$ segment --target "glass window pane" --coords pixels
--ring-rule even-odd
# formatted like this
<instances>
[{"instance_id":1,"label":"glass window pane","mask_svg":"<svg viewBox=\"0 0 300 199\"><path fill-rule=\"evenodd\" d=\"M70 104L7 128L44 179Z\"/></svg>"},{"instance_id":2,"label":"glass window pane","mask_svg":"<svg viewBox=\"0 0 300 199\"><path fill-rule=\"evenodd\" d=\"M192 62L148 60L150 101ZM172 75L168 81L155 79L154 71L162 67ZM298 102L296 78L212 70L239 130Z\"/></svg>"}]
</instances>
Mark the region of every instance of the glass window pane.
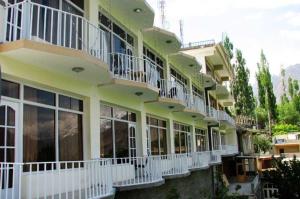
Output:
<instances>
[{"instance_id":1,"label":"glass window pane","mask_svg":"<svg viewBox=\"0 0 300 199\"><path fill-rule=\"evenodd\" d=\"M179 132L176 131L175 134L175 153L180 153L180 136Z\"/></svg>"},{"instance_id":2,"label":"glass window pane","mask_svg":"<svg viewBox=\"0 0 300 199\"><path fill-rule=\"evenodd\" d=\"M154 118L150 118L150 124L154 126L158 126L158 119Z\"/></svg>"},{"instance_id":3,"label":"glass window pane","mask_svg":"<svg viewBox=\"0 0 300 199\"><path fill-rule=\"evenodd\" d=\"M19 97L20 92L20 88L19 84L9 81L5 80L2 79L1 90L2 96L3 96L19 99L20 95Z\"/></svg>"},{"instance_id":4,"label":"glass window pane","mask_svg":"<svg viewBox=\"0 0 300 199\"><path fill-rule=\"evenodd\" d=\"M78 114L60 111L59 114L59 153L59 157L60 161L74 161L83 160L83 150L82 129L82 115Z\"/></svg>"},{"instance_id":5,"label":"glass window pane","mask_svg":"<svg viewBox=\"0 0 300 199\"><path fill-rule=\"evenodd\" d=\"M55 111L50 109L28 105L24 105L24 123L23 146L23 154L24 162L42 162L55 161Z\"/></svg>"},{"instance_id":6,"label":"glass window pane","mask_svg":"<svg viewBox=\"0 0 300 199\"><path fill-rule=\"evenodd\" d=\"M160 129L160 155L164 155L167 154L167 139L166 130L164 129Z\"/></svg>"},{"instance_id":7,"label":"glass window pane","mask_svg":"<svg viewBox=\"0 0 300 199\"><path fill-rule=\"evenodd\" d=\"M166 121L162 120L158 120L158 126L162 127L166 127Z\"/></svg>"},{"instance_id":8,"label":"glass window pane","mask_svg":"<svg viewBox=\"0 0 300 199\"><path fill-rule=\"evenodd\" d=\"M126 40L126 35L125 31L118 26L119 25L113 24L113 32L119 36L123 39Z\"/></svg>"},{"instance_id":9,"label":"glass window pane","mask_svg":"<svg viewBox=\"0 0 300 199\"><path fill-rule=\"evenodd\" d=\"M71 109L74 110L79 111L83 111L83 102L84 101L80 100L74 98L71 98Z\"/></svg>"},{"instance_id":10,"label":"glass window pane","mask_svg":"<svg viewBox=\"0 0 300 199\"><path fill-rule=\"evenodd\" d=\"M84 0L71 0L72 4L73 3L77 6L83 10L84 10Z\"/></svg>"},{"instance_id":11,"label":"glass window pane","mask_svg":"<svg viewBox=\"0 0 300 199\"><path fill-rule=\"evenodd\" d=\"M0 162L4 162L4 149L0 148Z\"/></svg>"},{"instance_id":12,"label":"glass window pane","mask_svg":"<svg viewBox=\"0 0 300 199\"><path fill-rule=\"evenodd\" d=\"M124 157L128 157L129 155L128 137L128 124L127 122L115 121L114 120L115 130L115 140L116 156L117 158Z\"/></svg>"},{"instance_id":13,"label":"glass window pane","mask_svg":"<svg viewBox=\"0 0 300 199\"><path fill-rule=\"evenodd\" d=\"M4 147L5 145L5 128L1 127L0 130L0 147Z\"/></svg>"},{"instance_id":14,"label":"glass window pane","mask_svg":"<svg viewBox=\"0 0 300 199\"><path fill-rule=\"evenodd\" d=\"M98 16L99 14L99 20L101 24L109 28L111 28L111 20L110 22L109 18L106 17L106 16L99 12Z\"/></svg>"},{"instance_id":15,"label":"glass window pane","mask_svg":"<svg viewBox=\"0 0 300 199\"><path fill-rule=\"evenodd\" d=\"M159 155L159 145L158 141L159 143L158 136L158 129L156 128L151 127L150 129L151 143L151 155Z\"/></svg>"},{"instance_id":16,"label":"glass window pane","mask_svg":"<svg viewBox=\"0 0 300 199\"><path fill-rule=\"evenodd\" d=\"M112 122L111 120L101 119L100 122L100 154L101 158L113 158L113 137Z\"/></svg>"},{"instance_id":17,"label":"glass window pane","mask_svg":"<svg viewBox=\"0 0 300 199\"><path fill-rule=\"evenodd\" d=\"M59 107L67 109L70 109L71 107L71 102L70 97L65 96L63 95L59 95Z\"/></svg>"},{"instance_id":18,"label":"glass window pane","mask_svg":"<svg viewBox=\"0 0 300 199\"><path fill-rule=\"evenodd\" d=\"M129 121L136 122L136 114L131 112L127 113L129 114Z\"/></svg>"},{"instance_id":19,"label":"glass window pane","mask_svg":"<svg viewBox=\"0 0 300 199\"><path fill-rule=\"evenodd\" d=\"M5 106L1 106L0 109L0 125L5 125Z\"/></svg>"},{"instance_id":20,"label":"glass window pane","mask_svg":"<svg viewBox=\"0 0 300 199\"><path fill-rule=\"evenodd\" d=\"M6 161L9 162L15 162L15 150L13 148L9 148L7 149L6 150Z\"/></svg>"},{"instance_id":21,"label":"glass window pane","mask_svg":"<svg viewBox=\"0 0 300 199\"><path fill-rule=\"evenodd\" d=\"M127 111L122 109L123 108L114 107L114 118L125 120L128 120L128 113Z\"/></svg>"},{"instance_id":22,"label":"glass window pane","mask_svg":"<svg viewBox=\"0 0 300 199\"><path fill-rule=\"evenodd\" d=\"M100 115L106 117L110 117L111 119L112 115L112 108L109 106L101 104L100 107Z\"/></svg>"},{"instance_id":23,"label":"glass window pane","mask_svg":"<svg viewBox=\"0 0 300 199\"><path fill-rule=\"evenodd\" d=\"M24 99L30 101L44 104L49 105L55 106L55 93L53 93L46 91L30 87L26 86L24 86Z\"/></svg>"},{"instance_id":24,"label":"glass window pane","mask_svg":"<svg viewBox=\"0 0 300 199\"><path fill-rule=\"evenodd\" d=\"M15 113L14 109L10 108L12 107L7 107L7 125L10 126L15 126Z\"/></svg>"},{"instance_id":25,"label":"glass window pane","mask_svg":"<svg viewBox=\"0 0 300 199\"><path fill-rule=\"evenodd\" d=\"M181 149L180 153L186 153L187 151L186 135L186 134L187 133L181 133L180 136L180 145L181 145L180 149Z\"/></svg>"},{"instance_id":26,"label":"glass window pane","mask_svg":"<svg viewBox=\"0 0 300 199\"><path fill-rule=\"evenodd\" d=\"M114 48L114 52L118 53L122 53L125 54L126 52L126 46L125 42L116 36L114 34L113 38Z\"/></svg>"},{"instance_id":27,"label":"glass window pane","mask_svg":"<svg viewBox=\"0 0 300 199\"><path fill-rule=\"evenodd\" d=\"M6 138L7 142L6 145L9 146L15 146L15 129L13 128L7 128L7 140Z\"/></svg>"},{"instance_id":28,"label":"glass window pane","mask_svg":"<svg viewBox=\"0 0 300 199\"><path fill-rule=\"evenodd\" d=\"M128 33L127 35L127 40L128 44L131 44L129 45L134 46L134 41L133 37L131 37Z\"/></svg>"}]
</instances>

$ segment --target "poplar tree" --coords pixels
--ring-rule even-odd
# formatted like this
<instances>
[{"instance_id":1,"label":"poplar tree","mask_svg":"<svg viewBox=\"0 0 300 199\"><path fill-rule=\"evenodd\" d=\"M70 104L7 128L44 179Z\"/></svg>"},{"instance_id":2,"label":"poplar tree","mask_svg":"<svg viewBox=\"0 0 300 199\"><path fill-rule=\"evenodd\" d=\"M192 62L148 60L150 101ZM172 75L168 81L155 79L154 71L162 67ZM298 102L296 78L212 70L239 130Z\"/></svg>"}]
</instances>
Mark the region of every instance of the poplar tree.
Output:
<instances>
[{"instance_id":1,"label":"poplar tree","mask_svg":"<svg viewBox=\"0 0 300 199\"><path fill-rule=\"evenodd\" d=\"M257 79L258 87L259 99L260 107L264 108L268 113L269 133L271 137L272 134L272 124L276 118L277 117L276 112L276 98L274 94L272 81L271 80L271 75L269 69L269 65L265 56L263 50L261 52L260 59L260 63L258 63L258 71L256 75Z\"/></svg>"},{"instance_id":2,"label":"poplar tree","mask_svg":"<svg viewBox=\"0 0 300 199\"><path fill-rule=\"evenodd\" d=\"M241 51L242 50L237 49L236 52L236 57L235 76L235 80L234 78L232 89L233 87L233 93L235 101L235 110L237 115L252 115L254 114L255 106L255 100L254 98L252 86L250 85L249 80L250 73L247 67L246 66L246 62Z\"/></svg>"}]
</instances>

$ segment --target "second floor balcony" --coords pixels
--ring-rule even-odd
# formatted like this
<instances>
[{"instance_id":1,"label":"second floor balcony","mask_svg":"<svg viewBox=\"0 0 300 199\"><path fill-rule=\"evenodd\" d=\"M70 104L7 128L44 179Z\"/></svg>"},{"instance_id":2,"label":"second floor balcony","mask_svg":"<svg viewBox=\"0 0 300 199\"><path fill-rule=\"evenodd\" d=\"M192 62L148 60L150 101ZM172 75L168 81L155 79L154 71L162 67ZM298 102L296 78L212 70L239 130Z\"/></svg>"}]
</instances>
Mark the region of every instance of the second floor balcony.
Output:
<instances>
[{"instance_id":1,"label":"second floor balcony","mask_svg":"<svg viewBox=\"0 0 300 199\"><path fill-rule=\"evenodd\" d=\"M188 115L192 116L193 118L197 118L201 119L205 117L206 115L205 105L204 100L199 96L194 94L192 95L186 95L185 106L186 106L184 110L183 108L183 112L187 114Z\"/></svg>"},{"instance_id":2,"label":"second floor balcony","mask_svg":"<svg viewBox=\"0 0 300 199\"><path fill-rule=\"evenodd\" d=\"M45 68L45 69L65 75L78 78L89 82L99 84L104 83L110 80L108 73L108 65L109 61L108 52L108 42L106 34L98 27L94 25L84 17L26 0L15 4L10 4L3 8L4 14L0 16L1 24L3 24L4 29L0 31L2 34L0 40L1 45L0 52L3 56L32 66Z\"/></svg>"},{"instance_id":3,"label":"second floor balcony","mask_svg":"<svg viewBox=\"0 0 300 199\"><path fill-rule=\"evenodd\" d=\"M206 116L205 120L212 123L217 123L218 121L218 112L215 108L210 106L206 106L207 115Z\"/></svg>"},{"instance_id":4,"label":"second floor balcony","mask_svg":"<svg viewBox=\"0 0 300 199\"><path fill-rule=\"evenodd\" d=\"M229 114L224 111L220 110L218 110L218 118L220 121L221 122L225 122L225 123L234 127L235 127L235 121Z\"/></svg>"}]
</instances>

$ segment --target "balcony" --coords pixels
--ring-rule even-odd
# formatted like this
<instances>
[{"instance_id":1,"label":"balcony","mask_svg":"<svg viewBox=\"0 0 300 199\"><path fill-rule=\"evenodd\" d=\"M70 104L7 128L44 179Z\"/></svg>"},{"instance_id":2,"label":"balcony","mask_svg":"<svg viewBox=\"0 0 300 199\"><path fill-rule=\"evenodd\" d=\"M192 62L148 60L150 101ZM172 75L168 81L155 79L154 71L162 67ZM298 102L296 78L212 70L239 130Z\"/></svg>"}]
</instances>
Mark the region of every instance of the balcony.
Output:
<instances>
[{"instance_id":1,"label":"balcony","mask_svg":"<svg viewBox=\"0 0 300 199\"><path fill-rule=\"evenodd\" d=\"M186 104L187 99L188 101L187 89L182 85L174 81L166 80L165 81L164 79L159 81L159 92L158 99L154 101L149 101L148 103L154 104L160 107L161 108L170 110L175 111L181 111L185 108Z\"/></svg>"},{"instance_id":2,"label":"balcony","mask_svg":"<svg viewBox=\"0 0 300 199\"><path fill-rule=\"evenodd\" d=\"M236 145L224 145L220 146L222 147L222 152L223 150L222 155L225 156L230 155L234 155L239 153L238 148L238 146Z\"/></svg>"},{"instance_id":3,"label":"balcony","mask_svg":"<svg viewBox=\"0 0 300 199\"><path fill-rule=\"evenodd\" d=\"M161 185L165 182L162 177L161 158L158 156L152 156L150 157L142 157L124 158L120 158L112 159L112 179L114 187L121 191L124 190L130 190L138 188L143 188Z\"/></svg>"},{"instance_id":4,"label":"balcony","mask_svg":"<svg viewBox=\"0 0 300 199\"><path fill-rule=\"evenodd\" d=\"M218 123L218 112L214 107L206 106L207 115L206 116L204 120L211 123Z\"/></svg>"},{"instance_id":5,"label":"balcony","mask_svg":"<svg viewBox=\"0 0 300 199\"><path fill-rule=\"evenodd\" d=\"M159 75L156 64L149 60L137 57L119 53L112 53L110 56L110 72L112 77L112 81L106 84L103 84L100 86L108 90L114 90L115 92L122 93L129 95L133 95L136 97L138 97L144 101L151 101L156 100L159 92L158 85L158 81Z\"/></svg>"},{"instance_id":6,"label":"balcony","mask_svg":"<svg viewBox=\"0 0 300 199\"><path fill-rule=\"evenodd\" d=\"M0 163L0 182L1 180L0 189L0 197L5 199L18 198L23 198L27 199L36 198L48 198L53 197L58 198L100 198L114 195L114 191L111 176L111 165L110 160L93 160L89 161L65 162L26 163Z\"/></svg>"},{"instance_id":7,"label":"balcony","mask_svg":"<svg viewBox=\"0 0 300 199\"><path fill-rule=\"evenodd\" d=\"M207 169L210 165L221 164L221 154L219 150L211 151L195 152L187 154L170 154L158 156L132 157L124 158L102 159L83 161L53 162L25 163L0 163L0 199L22 198L26 199L37 198L105 198L114 195L115 190L121 191L158 186L164 184L164 179L170 179L188 176L193 170Z\"/></svg>"},{"instance_id":8,"label":"balcony","mask_svg":"<svg viewBox=\"0 0 300 199\"><path fill-rule=\"evenodd\" d=\"M186 106L183 110L182 112L185 114L194 118L202 119L206 116L205 105L205 104L202 98L196 95L186 95L185 106Z\"/></svg>"},{"instance_id":9,"label":"balcony","mask_svg":"<svg viewBox=\"0 0 300 199\"><path fill-rule=\"evenodd\" d=\"M229 115L229 114L224 111L218 110L218 119L221 123L222 126L222 123L225 123L225 125L229 125L233 127L235 127L235 120L230 116Z\"/></svg>"},{"instance_id":10,"label":"balcony","mask_svg":"<svg viewBox=\"0 0 300 199\"><path fill-rule=\"evenodd\" d=\"M3 38L1 38L0 51L1 56L23 63L62 74L89 82L98 84L109 81L108 68L107 40L104 32L99 28L90 23L87 19L67 12L28 1L17 3L4 7L5 15L0 24L4 24ZM76 72L80 69L80 75Z\"/></svg>"}]
</instances>

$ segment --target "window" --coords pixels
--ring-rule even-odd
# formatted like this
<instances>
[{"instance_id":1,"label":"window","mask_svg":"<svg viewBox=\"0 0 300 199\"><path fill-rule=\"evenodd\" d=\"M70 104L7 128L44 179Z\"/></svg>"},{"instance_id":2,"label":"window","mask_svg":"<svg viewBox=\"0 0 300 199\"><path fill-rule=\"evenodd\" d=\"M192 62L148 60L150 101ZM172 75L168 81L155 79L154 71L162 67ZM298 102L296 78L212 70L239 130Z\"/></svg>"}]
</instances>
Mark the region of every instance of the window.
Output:
<instances>
[{"instance_id":1,"label":"window","mask_svg":"<svg viewBox=\"0 0 300 199\"><path fill-rule=\"evenodd\" d=\"M10 81L4 80L2 78L1 83L1 95L4 96L13 98L18 99L20 98L20 85L16 83Z\"/></svg>"},{"instance_id":2,"label":"window","mask_svg":"<svg viewBox=\"0 0 300 199\"><path fill-rule=\"evenodd\" d=\"M148 145L151 150L151 155L163 155L167 154L167 132L166 121L164 120L162 120L149 116L148 115L146 119L147 123L147 127L148 131L147 135L148 141Z\"/></svg>"},{"instance_id":3,"label":"window","mask_svg":"<svg viewBox=\"0 0 300 199\"><path fill-rule=\"evenodd\" d=\"M203 91L202 91L199 89L194 85L192 85L193 94L197 96L198 96L203 99L204 98L204 94Z\"/></svg>"},{"instance_id":4,"label":"window","mask_svg":"<svg viewBox=\"0 0 300 199\"><path fill-rule=\"evenodd\" d=\"M173 127L174 131L175 143L175 153L186 153L191 152L191 137L190 126L178 123L174 123Z\"/></svg>"},{"instance_id":5,"label":"window","mask_svg":"<svg viewBox=\"0 0 300 199\"><path fill-rule=\"evenodd\" d=\"M103 13L99 12L98 13L98 17L99 27L104 31L105 31L108 37L110 42L108 46L111 52L116 52L126 54L126 50L129 49L134 49L134 38L126 31L121 27L115 23L105 15Z\"/></svg>"},{"instance_id":6,"label":"window","mask_svg":"<svg viewBox=\"0 0 300 199\"><path fill-rule=\"evenodd\" d=\"M160 79L164 79L164 63L162 59L162 58L157 55L151 50L144 45L143 50L143 57L144 59L149 61L156 65L158 67L156 68L159 74Z\"/></svg>"},{"instance_id":7,"label":"window","mask_svg":"<svg viewBox=\"0 0 300 199\"><path fill-rule=\"evenodd\" d=\"M206 151L207 149L207 137L206 130L201 129L197 128L195 128L195 134L196 146L196 150L197 152L202 151Z\"/></svg>"},{"instance_id":8,"label":"window","mask_svg":"<svg viewBox=\"0 0 300 199\"><path fill-rule=\"evenodd\" d=\"M187 79L175 70L176 69L171 68L171 80L174 81L178 82L179 83L183 86L187 86Z\"/></svg>"},{"instance_id":9,"label":"window","mask_svg":"<svg viewBox=\"0 0 300 199\"><path fill-rule=\"evenodd\" d=\"M82 124L83 122L82 117L83 113L82 100L77 99L63 95L26 86L24 86L24 100L23 123L24 127L23 132L23 156L24 162L38 162L63 161L70 161L83 160L83 142L82 138L83 134ZM57 105L56 98L60 99L59 100Z\"/></svg>"},{"instance_id":10,"label":"window","mask_svg":"<svg viewBox=\"0 0 300 199\"><path fill-rule=\"evenodd\" d=\"M212 130L212 141L213 139L212 147L213 145L212 149L215 150L219 150L220 148L220 143L219 132L217 130L213 129Z\"/></svg>"},{"instance_id":11,"label":"window","mask_svg":"<svg viewBox=\"0 0 300 199\"><path fill-rule=\"evenodd\" d=\"M115 158L126 157L136 157L135 129L136 125L136 114L132 112L122 108L110 106L109 105L101 104L100 111L101 118L100 119L100 156L103 158L110 158L117 157Z\"/></svg>"}]
</instances>

